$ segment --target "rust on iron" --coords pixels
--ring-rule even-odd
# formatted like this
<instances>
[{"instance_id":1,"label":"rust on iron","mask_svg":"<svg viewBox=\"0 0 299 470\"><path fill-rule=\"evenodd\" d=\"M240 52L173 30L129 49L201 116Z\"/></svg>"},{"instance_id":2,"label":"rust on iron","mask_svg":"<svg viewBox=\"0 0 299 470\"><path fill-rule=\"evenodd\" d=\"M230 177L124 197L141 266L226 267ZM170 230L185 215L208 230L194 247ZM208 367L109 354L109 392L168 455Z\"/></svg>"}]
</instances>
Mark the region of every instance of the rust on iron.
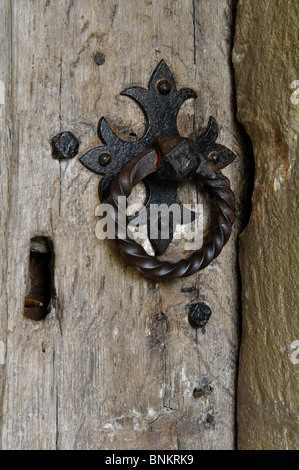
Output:
<instances>
[{"instance_id":1,"label":"rust on iron","mask_svg":"<svg viewBox=\"0 0 299 470\"><path fill-rule=\"evenodd\" d=\"M117 179L112 183L110 193L107 202L114 208L114 220L116 227L116 242L129 263L139 268L146 277L171 279L188 276L204 268L219 255L223 247L228 241L235 218L235 197L231 190L229 181L213 163L204 161L199 165L196 171L196 176L200 178L216 201L216 219L204 241L202 247L187 258L174 263L159 260L156 256L149 255L142 246L135 242L127 232L128 219L125 226L121 225L118 216L121 211L118 202L121 196L129 197L135 184L139 183L146 176L155 172L157 168L156 164L149 165L149 160L156 163L156 152L153 148L138 156L128 165L121 170ZM123 236L119 237L120 232Z\"/></svg>"},{"instance_id":2,"label":"rust on iron","mask_svg":"<svg viewBox=\"0 0 299 470\"><path fill-rule=\"evenodd\" d=\"M198 398L200 398L209 395L213 392L213 388L209 385L205 385L202 387L196 387L193 391L193 397L197 399Z\"/></svg>"},{"instance_id":3,"label":"rust on iron","mask_svg":"<svg viewBox=\"0 0 299 470\"><path fill-rule=\"evenodd\" d=\"M163 59L156 68L151 77L147 88L133 87L124 90L121 94L130 98L140 105L145 117L146 129L142 138L134 141L124 141L111 128L106 119L102 117L98 126L98 134L104 145L94 148L81 157L80 161L87 169L104 176L99 185L99 195L102 202L109 202L113 205L116 215L118 210L117 197L125 195L128 199L134 185L143 180L148 194L147 202L144 209L150 223L150 205L165 203L169 206L182 203L178 199L177 186L179 181L194 178L202 182L216 202L216 218L210 229L201 249L193 253L188 259L173 263L161 261L156 257L165 252L173 237L173 225L170 217L169 237L165 239L159 238L150 240L157 256L148 256L143 248L130 238L115 240L121 251L130 263L138 267L148 277L169 279L188 276L205 267L217 257L228 240L235 217L235 198L228 179L220 171L235 159L234 153L216 141L219 133L218 125L214 117L210 117L206 130L197 138L193 140L180 136L177 126L177 117L181 106L188 99L197 97L196 92L189 88L178 90L173 75ZM117 225L119 223L117 215L115 216Z\"/></svg>"}]
</instances>

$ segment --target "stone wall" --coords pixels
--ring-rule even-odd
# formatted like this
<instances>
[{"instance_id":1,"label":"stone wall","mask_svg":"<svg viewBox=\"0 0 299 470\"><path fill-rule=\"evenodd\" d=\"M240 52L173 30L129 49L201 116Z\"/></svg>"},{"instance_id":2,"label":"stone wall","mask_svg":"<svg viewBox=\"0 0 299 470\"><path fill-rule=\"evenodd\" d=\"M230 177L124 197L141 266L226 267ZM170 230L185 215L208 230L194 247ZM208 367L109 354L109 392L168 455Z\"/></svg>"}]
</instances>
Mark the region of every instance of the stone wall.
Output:
<instances>
[{"instance_id":1,"label":"stone wall","mask_svg":"<svg viewBox=\"0 0 299 470\"><path fill-rule=\"evenodd\" d=\"M251 219L240 240L240 257L242 284L243 325L238 390L238 441L240 449L298 449L298 378L299 366L296 362L296 354L291 355L292 342L299 340L298 309L298 268L299 262L298 245L298 205L299 201L298 164L299 106L294 81L299 79L298 45L299 2L280 0L239 0L238 5L234 51L233 58L236 82L238 117L252 141L255 159L255 177Z\"/></svg>"}]
</instances>

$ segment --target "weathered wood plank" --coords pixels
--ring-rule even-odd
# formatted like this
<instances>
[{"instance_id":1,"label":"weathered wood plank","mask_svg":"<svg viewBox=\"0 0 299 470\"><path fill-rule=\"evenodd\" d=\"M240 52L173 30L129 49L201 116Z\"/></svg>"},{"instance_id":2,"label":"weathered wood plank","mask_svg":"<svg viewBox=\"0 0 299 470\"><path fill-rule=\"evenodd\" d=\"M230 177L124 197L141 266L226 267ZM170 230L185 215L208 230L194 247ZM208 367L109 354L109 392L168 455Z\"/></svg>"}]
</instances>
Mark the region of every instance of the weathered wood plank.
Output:
<instances>
[{"instance_id":1,"label":"weathered wood plank","mask_svg":"<svg viewBox=\"0 0 299 470\"><path fill-rule=\"evenodd\" d=\"M104 115L126 136L132 131L141 136L144 126L142 114L127 98L118 96L121 90L132 84L146 86L150 73L162 57L174 72L179 87L193 87L201 94L197 104L187 103L180 115L180 127L186 135L204 128L211 113L221 122L220 141L238 153L239 160L227 172L239 199L242 192L242 144L234 121L233 92L230 57L233 14L230 1L165 1L88 1L52 0L48 2L16 0L12 2L13 40L14 159L10 183L12 195L9 225L8 316L7 372L2 440L4 448L83 449L115 448L138 449L192 449L233 448L235 436L235 388L237 345L238 284L236 270L236 238L241 225L238 217L232 239L216 262L203 272L188 279L171 282L155 282L146 280L120 258L112 243L97 240L95 234L98 179L82 167L76 159L60 163L51 157L50 138L62 130L70 130L81 139L80 153L97 144L96 127L99 116ZM36 234L52 238L55 252L55 284L59 305L53 305L51 316L41 323L33 323L22 315L26 288L30 238ZM204 335L195 332L188 323L185 310L189 302L203 299L211 306L213 314ZM194 387L210 385L211 392L196 400L192 395ZM104 53L105 61L100 67L93 62L93 55L98 52Z\"/></svg>"},{"instance_id":2,"label":"weathered wood plank","mask_svg":"<svg viewBox=\"0 0 299 470\"><path fill-rule=\"evenodd\" d=\"M1 307L0 318L0 436L2 429L2 404L5 380L6 337L7 333L7 296L6 283L8 263L7 265L7 228L9 212L10 188L9 181L12 155L11 142L11 131L12 125L11 121L12 103L10 99L11 91L11 15L10 2L6 0L0 3L0 153L1 157L0 162L0 202L1 206L0 217L0 257L1 261L0 270L0 303Z\"/></svg>"}]
</instances>

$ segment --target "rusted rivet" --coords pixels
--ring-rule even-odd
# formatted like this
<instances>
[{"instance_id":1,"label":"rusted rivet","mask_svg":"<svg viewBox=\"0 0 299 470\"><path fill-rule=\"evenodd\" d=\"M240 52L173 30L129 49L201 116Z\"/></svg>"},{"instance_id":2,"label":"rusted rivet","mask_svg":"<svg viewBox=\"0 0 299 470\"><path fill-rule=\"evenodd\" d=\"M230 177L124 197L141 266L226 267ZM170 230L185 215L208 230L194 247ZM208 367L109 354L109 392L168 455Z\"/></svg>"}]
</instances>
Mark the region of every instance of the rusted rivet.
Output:
<instances>
[{"instance_id":1,"label":"rusted rivet","mask_svg":"<svg viewBox=\"0 0 299 470\"><path fill-rule=\"evenodd\" d=\"M30 297L26 297L25 300L25 307L28 308L43 307L44 305L41 301L29 298Z\"/></svg>"},{"instance_id":2,"label":"rusted rivet","mask_svg":"<svg viewBox=\"0 0 299 470\"><path fill-rule=\"evenodd\" d=\"M106 152L102 153L99 157L99 164L103 166L107 166L111 161L111 157L110 153Z\"/></svg>"},{"instance_id":3,"label":"rusted rivet","mask_svg":"<svg viewBox=\"0 0 299 470\"><path fill-rule=\"evenodd\" d=\"M196 387L193 391L193 396L194 398L198 398L211 394L213 390L211 386L210 385L206 385L202 387Z\"/></svg>"},{"instance_id":4,"label":"rusted rivet","mask_svg":"<svg viewBox=\"0 0 299 470\"><path fill-rule=\"evenodd\" d=\"M219 162L219 158L220 158L218 153L216 152L211 152L208 156L208 160L214 163L215 164L217 164Z\"/></svg>"},{"instance_id":5,"label":"rusted rivet","mask_svg":"<svg viewBox=\"0 0 299 470\"><path fill-rule=\"evenodd\" d=\"M158 91L163 95L168 95L171 89L171 85L169 81L165 79L163 79L159 81L157 85Z\"/></svg>"},{"instance_id":6,"label":"rusted rivet","mask_svg":"<svg viewBox=\"0 0 299 470\"><path fill-rule=\"evenodd\" d=\"M98 52L94 54L93 57L95 64L99 66L104 64L105 62L105 56L102 52Z\"/></svg>"},{"instance_id":7,"label":"rusted rivet","mask_svg":"<svg viewBox=\"0 0 299 470\"><path fill-rule=\"evenodd\" d=\"M204 328L206 325L211 315L211 311L210 307L206 304L202 302L194 304L191 304L189 308L189 312L188 319L191 326L195 328Z\"/></svg>"},{"instance_id":8,"label":"rusted rivet","mask_svg":"<svg viewBox=\"0 0 299 470\"><path fill-rule=\"evenodd\" d=\"M59 134L52 138L52 142L53 158L61 160L66 159L74 158L78 154L79 144L79 140L70 132L66 131Z\"/></svg>"}]
</instances>

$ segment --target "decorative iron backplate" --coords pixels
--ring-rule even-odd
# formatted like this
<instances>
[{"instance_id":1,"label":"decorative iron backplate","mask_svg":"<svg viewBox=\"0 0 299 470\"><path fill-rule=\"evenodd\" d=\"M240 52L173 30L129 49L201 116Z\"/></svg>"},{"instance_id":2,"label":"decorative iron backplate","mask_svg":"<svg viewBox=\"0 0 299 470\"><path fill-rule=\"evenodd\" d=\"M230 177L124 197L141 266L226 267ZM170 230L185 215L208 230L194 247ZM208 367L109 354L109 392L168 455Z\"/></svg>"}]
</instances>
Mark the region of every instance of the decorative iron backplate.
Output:
<instances>
[{"instance_id":1,"label":"decorative iron backplate","mask_svg":"<svg viewBox=\"0 0 299 470\"><path fill-rule=\"evenodd\" d=\"M98 135L105 145L94 148L81 157L80 161L87 169L104 176L99 185L99 194L101 201L105 201L109 195L111 184L118 176L121 169L134 159L142 152L153 147L164 136L170 136L174 138L179 135L177 124L177 117L181 106L188 98L197 98L196 92L189 88L177 89L173 75L163 59L157 66L150 79L148 89L140 87L133 87L125 89L121 94L130 97L139 104L146 118L146 129L142 138L133 142L121 139L111 128L106 119L102 116L98 126ZM214 118L210 117L206 131L196 140L192 142L193 151L190 155L191 160L197 158L199 164L202 159L213 162L220 169L224 168L234 160L235 156L230 150L216 142L218 135L218 125ZM177 181L181 178L172 176L170 165L164 164L163 169L159 170L159 175L155 174L147 177L144 181L148 194L146 209L148 218L150 204L158 204L165 203L170 206L175 203L180 203L177 192ZM173 225L171 219L169 239L157 239L151 241L157 255L164 253L173 237ZM188 165L188 154L184 159L178 162L176 170Z\"/></svg>"}]
</instances>

